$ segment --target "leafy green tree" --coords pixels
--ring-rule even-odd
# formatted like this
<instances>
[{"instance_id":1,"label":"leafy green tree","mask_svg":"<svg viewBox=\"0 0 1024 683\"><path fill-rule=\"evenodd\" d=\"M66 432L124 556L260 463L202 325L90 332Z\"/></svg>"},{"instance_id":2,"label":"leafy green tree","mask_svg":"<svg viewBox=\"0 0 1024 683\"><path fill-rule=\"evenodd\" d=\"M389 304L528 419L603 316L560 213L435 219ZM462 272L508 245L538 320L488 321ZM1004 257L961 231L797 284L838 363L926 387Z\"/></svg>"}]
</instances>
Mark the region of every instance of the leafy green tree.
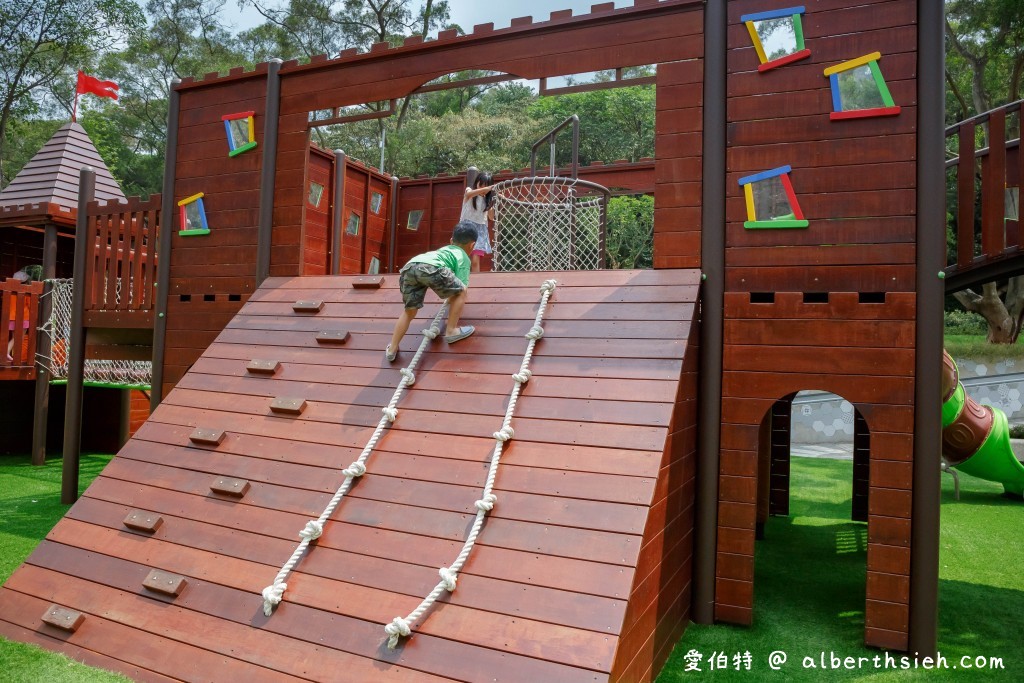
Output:
<instances>
[{"instance_id":1,"label":"leafy green tree","mask_svg":"<svg viewBox=\"0 0 1024 683\"><path fill-rule=\"evenodd\" d=\"M613 88L556 96L540 97L527 109L530 117L544 124L545 132L575 113L581 118L579 158L581 166L596 161L611 162L623 159L633 161L643 157L652 157L654 152L654 85ZM569 164L571 150L568 135L558 139L557 164Z\"/></svg>"},{"instance_id":2,"label":"leafy green tree","mask_svg":"<svg viewBox=\"0 0 1024 683\"><path fill-rule=\"evenodd\" d=\"M606 267L630 269L637 268L650 268L653 264L653 226L654 204L653 197L648 195L613 197L609 202L607 216L606 255Z\"/></svg>"},{"instance_id":3,"label":"leafy green tree","mask_svg":"<svg viewBox=\"0 0 1024 683\"><path fill-rule=\"evenodd\" d=\"M1019 0L946 0L946 28L947 46L946 79L949 93L947 120L951 123L989 110L1001 104L1019 99L1024 75L1024 17ZM1024 278L1015 277L1001 283L994 282L983 285L980 292L968 289L954 295L966 310L981 314L989 324L988 341L995 343L1015 343L1024 325ZM988 146L987 133L982 126L979 131L982 146ZM1020 135L1019 120L1016 135Z\"/></svg>"},{"instance_id":4,"label":"leafy green tree","mask_svg":"<svg viewBox=\"0 0 1024 683\"><path fill-rule=\"evenodd\" d=\"M4 148L9 144L9 126L13 120L30 118L60 110L61 101L69 105L74 86L74 73L79 67L92 65L94 55L112 47L118 40L143 25L144 19L139 6L131 0L4 0L0 18L0 182L6 185L21 168L10 163ZM63 90L64 97L55 100L52 95Z\"/></svg>"}]
</instances>

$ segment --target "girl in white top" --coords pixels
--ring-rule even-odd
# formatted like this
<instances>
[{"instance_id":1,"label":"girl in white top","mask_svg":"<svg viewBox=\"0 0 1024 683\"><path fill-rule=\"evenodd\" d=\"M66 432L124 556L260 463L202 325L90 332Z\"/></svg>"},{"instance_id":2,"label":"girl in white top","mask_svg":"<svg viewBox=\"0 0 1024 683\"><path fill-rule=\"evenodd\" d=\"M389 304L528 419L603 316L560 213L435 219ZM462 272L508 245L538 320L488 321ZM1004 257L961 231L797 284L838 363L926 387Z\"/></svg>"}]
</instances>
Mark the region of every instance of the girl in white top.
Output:
<instances>
[{"instance_id":1,"label":"girl in white top","mask_svg":"<svg viewBox=\"0 0 1024 683\"><path fill-rule=\"evenodd\" d=\"M488 218L493 219L492 197L491 193L492 185L492 176L487 173L479 173L472 186L466 188L463 200L460 217L460 223L465 222L471 223L477 231L477 240L471 255L471 272L480 272L480 257L492 253L488 227Z\"/></svg>"}]
</instances>

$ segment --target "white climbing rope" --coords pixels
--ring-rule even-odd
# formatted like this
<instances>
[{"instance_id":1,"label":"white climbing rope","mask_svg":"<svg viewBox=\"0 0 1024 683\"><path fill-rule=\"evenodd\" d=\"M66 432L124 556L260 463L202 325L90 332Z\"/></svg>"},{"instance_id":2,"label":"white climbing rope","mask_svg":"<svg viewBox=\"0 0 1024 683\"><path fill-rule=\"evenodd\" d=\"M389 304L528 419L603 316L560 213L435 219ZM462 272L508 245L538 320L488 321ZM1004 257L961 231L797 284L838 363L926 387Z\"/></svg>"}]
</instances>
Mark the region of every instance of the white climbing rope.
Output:
<instances>
[{"instance_id":1,"label":"white climbing rope","mask_svg":"<svg viewBox=\"0 0 1024 683\"><path fill-rule=\"evenodd\" d=\"M473 524L460 553L451 565L439 569L440 580L434 588L412 612L404 618L396 617L383 628L389 637L387 648L394 649L401 637L410 635L412 626L432 605L445 590L451 592L455 591L459 571L468 558L482 527L486 515L495 505L497 498L492 492L505 442L515 437L511 422L522 387L528 382L532 374L529 367L536 343L544 334L541 324L550 297L557 285L556 280L546 280L540 288L542 296L534 324L526 335L529 341L519 372L512 375L515 382L501 427L493 436L496 441L482 497L474 503L477 510Z\"/></svg>"},{"instance_id":2,"label":"white climbing rope","mask_svg":"<svg viewBox=\"0 0 1024 683\"><path fill-rule=\"evenodd\" d=\"M397 419L397 405L406 387L411 387L415 381L414 370L431 341L437 337L440 327L440 322L447 308L446 301L438 311L430 325L422 331L423 339L408 366L400 370L402 377L388 405L382 409L382 416L367 444L362 451L358 459L342 470L345 479L317 520L310 520L299 533L301 540L292 555L277 574L272 584L262 591L265 615L270 617L275 606L280 603L287 586L285 580L304 553L309 543L321 536L325 523L350 488L354 480L367 472L365 463L376 445L385 427Z\"/></svg>"}]
</instances>

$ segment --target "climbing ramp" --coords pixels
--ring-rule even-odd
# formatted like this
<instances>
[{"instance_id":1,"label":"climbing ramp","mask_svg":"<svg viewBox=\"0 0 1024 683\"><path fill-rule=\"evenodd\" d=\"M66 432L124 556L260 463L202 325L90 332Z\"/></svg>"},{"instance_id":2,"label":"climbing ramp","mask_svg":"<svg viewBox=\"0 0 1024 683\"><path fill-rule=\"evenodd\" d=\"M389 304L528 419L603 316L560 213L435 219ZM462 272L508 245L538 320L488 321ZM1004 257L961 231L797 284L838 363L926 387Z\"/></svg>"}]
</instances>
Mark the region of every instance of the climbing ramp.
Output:
<instances>
[{"instance_id":1,"label":"climbing ramp","mask_svg":"<svg viewBox=\"0 0 1024 683\"><path fill-rule=\"evenodd\" d=\"M271 279L258 291L0 592L0 635L56 650L140 680L565 681L652 680L689 619L695 449L697 270L484 274L474 276L463 320L478 327L475 335L454 345L421 336L442 304L431 293L392 366L382 356L401 306L396 276ZM478 516L483 518L471 552L457 562ZM264 590L280 582L280 600L265 610ZM312 534L310 528L342 487L345 493ZM501 454L492 489L485 489L495 454ZM385 424L368 455L365 450L384 414ZM294 555L286 579L274 580ZM549 279L558 283L547 295L540 288ZM434 591L436 603L416 609Z\"/></svg>"}]
</instances>

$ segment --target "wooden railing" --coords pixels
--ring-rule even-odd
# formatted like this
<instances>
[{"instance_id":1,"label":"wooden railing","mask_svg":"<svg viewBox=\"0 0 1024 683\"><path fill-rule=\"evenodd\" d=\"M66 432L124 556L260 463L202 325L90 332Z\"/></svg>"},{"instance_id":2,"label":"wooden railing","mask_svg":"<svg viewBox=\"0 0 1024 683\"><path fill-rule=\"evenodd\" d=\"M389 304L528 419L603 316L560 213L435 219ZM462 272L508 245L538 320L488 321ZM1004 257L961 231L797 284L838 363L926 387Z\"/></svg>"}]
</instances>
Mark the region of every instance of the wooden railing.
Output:
<instances>
[{"instance_id":1,"label":"wooden railing","mask_svg":"<svg viewBox=\"0 0 1024 683\"><path fill-rule=\"evenodd\" d=\"M43 291L43 283L39 282L25 284L13 279L7 279L0 283L0 354L0 379L34 379L36 375L35 358L37 329L39 325L39 299Z\"/></svg>"},{"instance_id":2,"label":"wooden railing","mask_svg":"<svg viewBox=\"0 0 1024 683\"><path fill-rule=\"evenodd\" d=\"M113 312L121 313L119 326L151 326L155 299L155 284L157 273L156 245L161 218L160 211L161 195L154 195L144 201L137 197L130 197L126 203L90 204L88 211L88 252L85 283L85 311L88 318L90 314Z\"/></svg>"},{"instance_id":3,"label":"wooden railing","mask_svg":"<svg viewBox=\"0 0 1024 683\"><path fill-rule=\"evenodd\" d=\"M951 223L953 238L947 270L947 291L953 291L984 282L1024 272L1024 231L1020 230L1019 207L1021 179L1024 175L1024 154L1020 150L1021 108L1023 99L960 122L946 129L947 172L950 183L947 200L947 214Z\"/></svg>"}]
</instances>

